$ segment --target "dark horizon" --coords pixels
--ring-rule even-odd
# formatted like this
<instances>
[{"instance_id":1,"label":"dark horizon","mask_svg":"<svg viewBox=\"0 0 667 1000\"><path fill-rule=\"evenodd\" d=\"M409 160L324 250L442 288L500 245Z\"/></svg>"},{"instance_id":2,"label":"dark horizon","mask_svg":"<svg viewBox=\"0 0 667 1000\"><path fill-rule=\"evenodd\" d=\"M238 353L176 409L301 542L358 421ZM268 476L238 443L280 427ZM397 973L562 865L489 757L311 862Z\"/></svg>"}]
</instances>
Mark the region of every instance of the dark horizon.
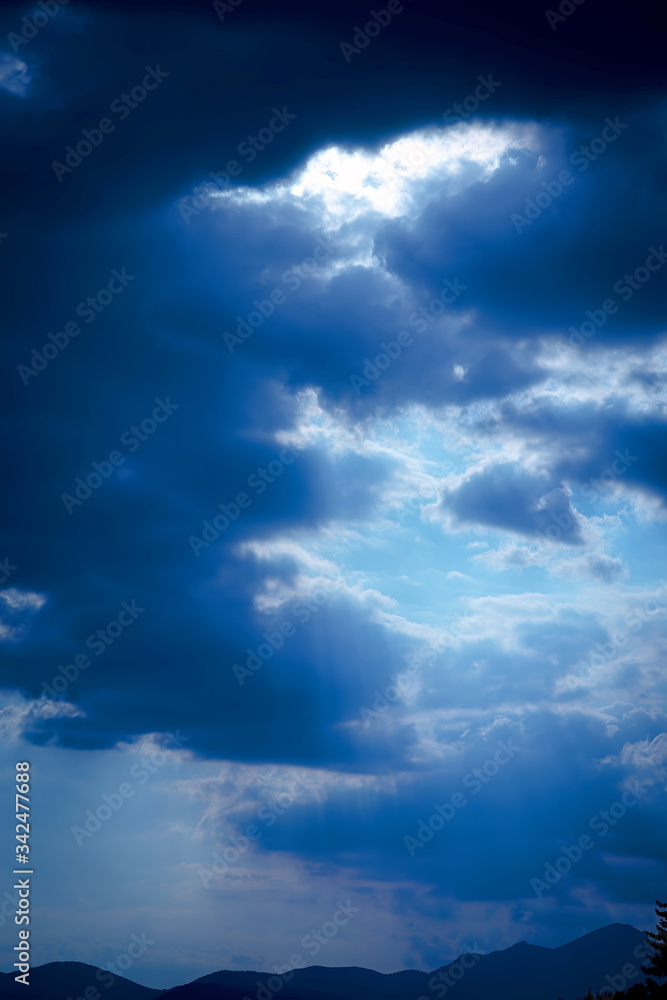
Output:
<instances>
[{"instance_id":1,"label":"dark horizon","mask_svg":"<svg viewBox=\"0 0 667 1000\"><path fill-rule=\"evenodd\" d=\"M621 956L634 958L635 963L631 978L626 980L628 986L646 979L645 974L641 972L640 965L648 951L646 947L638 948L636 942L646 942L646 932L625 924L612 924L552 949L536 947L538 951L550 952L563 951L569 954L564 959L566 974L582 977L593 974L590 970L596 966L607 969L606 963L611 959L617 964L612 968L612 974L617 965L626 965L626 972L630 973L627 963L621 960ZM325 981L328 973L365 973L370 972L382 976L395 977L402 972L417 972L426 976L432 976L440 970L451 970L454 966L462 973L461 978L473 969L482 959L500 955L509 961L509 967L517 976L524 967L528 970L525 951L516 951L522 944L534 949L536 944L520 941L506 949L487 953L483 952L467 951L444 961L435 969L417 970L411 969L399 970L393 973L381 973L358 966L331 966L315 964L292 970L284 969L281 977L276 969L251 969L232 971L227 979L223 978L226 970L212 970L193 982L227 982L231 985L235 983L241 984L244 974L268 977L270 981L284 979L284 986L275 991L269 987L269 992L280 992L288 983L294 981L289 972L323 973ZM158 987L134 978L130 968L126 976L110 962L103 969L77 962L61 962L39 967L44 972L47 966L54 965L59 967L58 983L63 981L59 971L73 975L73 968L83 964L86 970L84 977L88 974L88 970L95 970L97 975L93 982L99 982L106 990L125 980L150 989L166 992L190 983L178 983L165 987ZM571 960L569 945L582 945L585 943L590 953L589 957L579 948L579 966L573 971L567 967L567 960ZM619 977L605 972L605 981L597 985L613 993L613 986L620 987ZM529 973L533 978L544 975L544 969L540 969L538 964L537 970L532 966ZM461 981L459 977L452 977L453 981L450 986ZM413 984L410 979L410 984L406 984L406 996ZM460 960L471 957L473 963L465 963ZM525 991L525 984L521 984L520 990ZM563 1000L574 1000L574 996L568 997ZM447 981L444 975L438 981ZM581 960L582 953L585 957L582 965ZM549 983L549 987L553 992L553 984ZM349 981L354 984L354 975ZM69 968L60 970L61 965ZM629 941L633 947L631 954ZM498 974L494 968L492 975ZM471 985L469 976L467 986ZM642 955L637 957L641 949ZM114 994L109 994L113 1000Z\"/></svg>"}]
</instances>

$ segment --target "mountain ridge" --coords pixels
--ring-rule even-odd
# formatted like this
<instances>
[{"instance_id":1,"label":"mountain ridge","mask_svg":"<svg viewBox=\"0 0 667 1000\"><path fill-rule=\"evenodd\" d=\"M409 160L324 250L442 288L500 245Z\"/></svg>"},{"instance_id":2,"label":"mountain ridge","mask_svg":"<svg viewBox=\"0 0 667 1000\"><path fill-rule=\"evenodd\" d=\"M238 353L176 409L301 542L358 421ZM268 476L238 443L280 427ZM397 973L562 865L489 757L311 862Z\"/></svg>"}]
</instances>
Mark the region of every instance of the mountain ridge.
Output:
<instances>
[{"instance_id":1,"label":"mountain ridge","mask_svg":"<svg viewBox=\"0 0 667 1000\"><path fill-rule=\"evenodd\" d=\"M613 923L553 948L520 941L507 948L485 953L466 952L429 973L411 968L385 974L359 966L331 967L317 965L291 971L280 977L277 973L248 970L219 970L178 986L159 991L81 962L52 962L32 969L30 987L18 987L11 973L0 973L0 996L8 999L21 996L34 1000L264 1000L279 996L281 1000L365 1000L370 995L380 1000L440 1000L456 986L456 1000L480 1000L493 992L494 1000L574 1000L585 995L590 987L596 991L606 988L624 966L632 965L637 971L629 984L646 980L639 967L644 959L635 955L647 934L627 924Z\"/></svg>"}]
</instances>

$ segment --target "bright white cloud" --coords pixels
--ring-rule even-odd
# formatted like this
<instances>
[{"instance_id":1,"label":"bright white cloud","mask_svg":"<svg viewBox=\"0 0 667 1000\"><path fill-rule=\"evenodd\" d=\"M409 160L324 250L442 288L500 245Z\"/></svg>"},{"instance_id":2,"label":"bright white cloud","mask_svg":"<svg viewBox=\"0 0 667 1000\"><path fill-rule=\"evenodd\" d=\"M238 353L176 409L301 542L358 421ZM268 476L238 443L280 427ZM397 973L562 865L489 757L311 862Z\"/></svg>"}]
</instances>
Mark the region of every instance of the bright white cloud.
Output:
<instances>
[{"instance_id":1,"label":"bright white cloud","mask_svg":"<svg viewBox=\"0 0 667 1000\"><path fill-rule=\"evenodd\" d=\"M317 152L287 181L276 182L260 189L242 187L217 193L214 197L220 205L249 205L292 204L318 217L318 222L326 228L338 230L370 212L386 219L417 216L434 193L454 194L476 181L487 179L516 152L535 154L539 146L540 129L535 125L512 123L501 124L461 124L445 128L420 130L397 139L375 150L332 147Z\"/></svg>"}]
</instances>

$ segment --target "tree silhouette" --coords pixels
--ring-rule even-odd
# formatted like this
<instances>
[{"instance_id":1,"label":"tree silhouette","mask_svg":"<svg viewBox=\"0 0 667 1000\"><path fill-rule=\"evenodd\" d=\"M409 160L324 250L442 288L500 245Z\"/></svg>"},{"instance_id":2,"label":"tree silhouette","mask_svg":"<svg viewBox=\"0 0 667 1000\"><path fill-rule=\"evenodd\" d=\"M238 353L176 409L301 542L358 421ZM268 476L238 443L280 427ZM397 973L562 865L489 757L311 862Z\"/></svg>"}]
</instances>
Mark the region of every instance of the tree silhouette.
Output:
<instances>
[{"instance_id":1,"label":"tree silhouette","mask_svg":"<svg viewBox=\"0 0 667 1000\"><path fill-rule=\"evenodd\" d=\"M641 967L644 973L662 978L667 976L667 904L656 900L656 908L657 922L656 933L647 932L648 945L654 951L648 954L647 958L650 964Z\"/></svg>"},{"instance_id":2,"label":"tree silhouette","mask_svg":"<svg viewBox=\"0 0 667 1000\"><path fill-rule=\"evenodd\" d=\"M667 970L667 904L656 900L656 907L657 923L656 932L647 932L647 945L652 951L647 954L648 964L641 967L643 972L648 975L645 985L647 1000L667 1000ZM661 984L650 978L651 974L663 980Z\"/></svg>"}]
</instances>

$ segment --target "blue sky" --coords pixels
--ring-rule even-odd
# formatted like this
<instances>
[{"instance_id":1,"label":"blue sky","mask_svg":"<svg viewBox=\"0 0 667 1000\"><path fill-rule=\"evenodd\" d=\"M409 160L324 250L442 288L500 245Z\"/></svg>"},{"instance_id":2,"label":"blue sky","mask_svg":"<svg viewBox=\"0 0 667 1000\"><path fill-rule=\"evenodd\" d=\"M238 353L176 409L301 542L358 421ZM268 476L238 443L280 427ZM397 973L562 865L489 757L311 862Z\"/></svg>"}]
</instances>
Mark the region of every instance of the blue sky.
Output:
<instances>
[{"instance_id":1,"label":"blue sky","mask_svg":"<svg viewBox=\"0 0 667 1000\"><path fill-rule=\"evenodd\" d=\"M301 953L308 964L433 968L475 944L487 952L524 939L552 947L615 920L648 928L665 883L665 519L665 98L634 48L619 65L607 36L608 65L586 64L581 47L604 30L584 7L553 32L540 9L519 33L524 53L487 11L487 34L409 6L348 63L341 50L366 12L346 7L316 24L287 10L280 18L249 2L220 21L211 8L63 7L15 52L9 39L0 54L0 111L12 153L3 154L2 269L9 291L5 408L10 489L5 497L0 604L4 781L11 785L14 760L30 760L34 775L35 959L113 962L135 932L155 941L127 975L151 986L169 986L220 968L272 968ZM595 843L546 892L530 884L586 833ZM303 940L348 900L359 912L312 956ZM5 7L1 36L18 31L31 8ZM2 934L5 968L14 942ZM450 57L444 70L433 33Z\"/></svg>"}]
</instances>

